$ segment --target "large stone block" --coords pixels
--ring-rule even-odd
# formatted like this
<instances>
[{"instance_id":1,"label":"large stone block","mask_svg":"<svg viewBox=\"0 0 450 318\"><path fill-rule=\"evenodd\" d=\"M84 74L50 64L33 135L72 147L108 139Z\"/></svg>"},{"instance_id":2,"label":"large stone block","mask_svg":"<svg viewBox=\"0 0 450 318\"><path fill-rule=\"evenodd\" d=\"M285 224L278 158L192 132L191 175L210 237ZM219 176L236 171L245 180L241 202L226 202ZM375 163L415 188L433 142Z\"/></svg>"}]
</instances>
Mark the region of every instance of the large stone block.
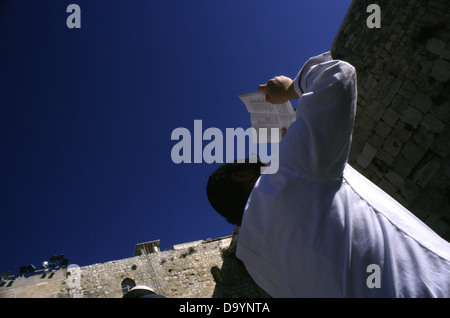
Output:
<instances>
[{"instance_id":1,"label":"large stone block","mask_svg":"<svg viewBox=\"0 0 450 318\"><path fill-rule=\"evenodd\" d=\"M390 108L388 108L384 114L383 113L382 120L390 127L394 127L396 124L400 116L396 111Z\"/></svg>"},{"instance_id":2,"label":"large stone block","mask_svg":"<svg viewBox=\"0 0 450 318\"><path fill-rule=\"evenodd\" d=\"M427 43L425 47L427 50L428 51L434 54L439 55L440 55L443 50L444 50L446 45L445 41L435 38L431 38Z\"/></svg>"},{"instance_id":3,"label":"large stone block","mask_svg":"<svg viewBox=\"0 0 450 318\"><path fill-rule=\"evenodd\" d=\"M440 58L434 62L432 67L431 76L439 82L444 83L445 83L450 80L450 62Z\"/></svg>"},{"instance_id":4,"label":"large stone block","mask_svg":"<svg viewBox=\"0 0 450 318\"><path fill-rule=\"evenodd\" d=\"M418 110L415 108L411 106L410 106L401 114L400 119L406 123L410 124L413 128L417 128L419 125L422 119L422 113Z\"/></svg>"},{"instance_id":5,"label":"large stone block","mask_svg":"<svg viewBox=\"0 0 450 318\"><path fill-rule=\"evenodd\" d=\"M434 176L440 168L442 164L442 159L435 156L430 155L425 158L415 170L414 174L412 176L412 181L421 187L425 187L428 183Z\"/></svg>"},{"instance_id":6,"label":"large stone block","mask_svg":"<svg viewBox=\"0 0 450 318\"><path fill-rule=\"evenodd\" d=\"M410 104L424 113L428 112L431 109L432 105L432 99L427 95L426 95L419 91L417 91L415 95L413 97L411 101Z\"/></svg>"},{"instance_id":7,"label":"large stone block","mask_svg":"<svg viewBox=\"0 0 450 318\"><path fill-rule=\"evenodd\" d=\"M426 114L421 123L421 125L429 131L433 133L439 133L444 129L445 125L443 122L434 116L430 114Z\"/></svg>"},{"instance_id":8,"label":"large stone block","mask_svg":"<svg viewBox=\"0 0 450 318\"><path fill-rule=\"evenodd\" d=\"M384 176L384 178L388 180L391 184L397 188L397 189L401 187L404 181L404 179L395 172L393 171L388 171Z\"/></svg>"},{"instance_id":9,"label":"large stone block","mask_svg":"<svg viewBox=\"0 0 450 318\"><path fill-rule=\"evenodd\" d=\"M400 176L405 179L409 177L415 166L412 162L410 162L407 158L400 154L394 161L392 165L392 169Z\"/></svg>"},{"instance_id":10,"label":"large stone block","mask_svg":"<svg viewBox=\"0 0 450 318\"><path fill-rule=\"evenodd\" d=\"M412 140L420 147L425 150L429 149L430 148L434 141L434 133L430 132L427 128L423 127L421 127L415 131L413 137L412 135Z\"/></svg>"},{"instance_id":11,"label":"large stone block","mask_svg":"<svg viewBox=\"0 0 450 318\"><path fill-rule=\"evenodd\" d=\"M399 113L401 113L407 108L408 104L408 100L402 96L398 94L393 98L393 99L391 103L391 108Z\"/></svg>"},{"instance_id":12,"label":"large stone block","mask_svg":"<svg viewBox=\"0 0 450 318\"><path fill-rule=\"evenodd\" d=\"M365 114L366 116L370 118L374 121L376 122L381 119L381 118L386 110L386 106L384 105L380 102L376 100L374 100L367 108Z\"/></svg>"},{"instance_id":13,"label":"large stone block","mask_svg":"<svg viewBox=\"0 0 450 318\"><path fill-rule=\"evenodd\" d=\"M383 149L388 152L391 156L395 158L400 152L402 147L402 143L396 136L392 135L390 135L385 141L383 145Z\"/></svg>"},{"instance_id":14,"label":"large stone block","mask_svg":"<svg viewBox=\"0 0 450 318\"><path fill-rule=\"evenodd\" d=\"M356 162L363 168L367 168L374 157L377 151L377 150L368 143L366 143L363 148L362 152L360 153L356 159Z\"/></svg>"},{"instance_id":15,"label":"large stone block","mask_svg":"<svg viewBox=\"0 0 450 318\"><path fill-rule=\"evenodd\" d=\"M425 153L425 150L417 145L411 140L410 139L403 147L401 151L401 153L404 157L408 158L408 160L414 164L417 164L421 160Z\"/></svg>"},{"instance_id":16,"label":"large stone block","mask_svg":"<svg viewBox=\"0 0 450 318\"><path fill-rule=\"evenodd\" d=\"M405 80L402 84L398 92L400 95L409 100L412 98L417 89L417 87L415 83L409 80Z\"/></svg>"}]
</instances>

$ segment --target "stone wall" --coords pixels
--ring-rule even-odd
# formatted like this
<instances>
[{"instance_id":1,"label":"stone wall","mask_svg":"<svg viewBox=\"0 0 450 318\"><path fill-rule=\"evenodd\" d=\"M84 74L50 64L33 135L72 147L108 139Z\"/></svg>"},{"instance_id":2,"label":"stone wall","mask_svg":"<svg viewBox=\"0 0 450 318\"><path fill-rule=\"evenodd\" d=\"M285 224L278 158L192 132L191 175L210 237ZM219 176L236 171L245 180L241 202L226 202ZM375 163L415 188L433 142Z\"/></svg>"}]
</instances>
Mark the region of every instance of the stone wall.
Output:
<instances>
[{"instance_id":1,"label":"stone wall","mask_svg":"<svg viewBox=\"0 0 450 318\"><path fill-rule=\"evenodd\" d=\"M358 79L358 108L349 163L406 207L444 238L450 241L450 128L448 124L450 116L450 8L448 0L408 0L390 1L354 0L331 48L334 58L346 60L356 67ZM381 10L381 28L369 28L366 23L368 4L378 4Z\"/></svg>"},{"instance_id":2,"label":"stone wall","mask_svg":"<svg viewBox=\"0 0 450 318\"><path fill-rule=\"evenodd\" d=\"M156 293L169 298L242 298L265 297L269 296L257 286L248 274L244 266L235 256L235 247L237 232L233 236L186 243L173 246L171 250L152 253L104 263L80 267L70 264L67 269L57 270L50 278L48 273L44 279L39 276L23 277L4 282L0 289L0 298L45 298L50 297L69 298L121 298L124 292L123 283L130 280L136 285L144 285L153 289Z\"/></svg>"},{"instance_id":3,"label":"stone wall","mask_svg":"<svg viewBox=\"0 0 450 318\"><path fill-rule=\"evenodd\" d=\"M146 256L138 256L120 260L97 264L76 268L68 268L69 275L61 287L61 297L80 298L119 298L123 296L122 287L122 282L127 279L133 280L136 285L145 285L152 288L157 292L160 292L151 266L153 266Z\"/></svg>"},{"instance_id":4,"label":"stone wall","mask_svg":"<svg viewBox=\"0 0 450 318\"><path fill-rule=\"evenodd\" d=\"M0 284L0 298L40 298L44 297L49 298L59 298L62 284L66 281L66 270L62 269L52 273L42 273L27 277L24 276L9 280L3 281Z\"/></svg>"},{"instance_id":5,"label":"stone wall","mask_svg":"<svg viewBox=\"0 0 450 318\"><path fill-rule=\"evenodd\" d=\"M216 297L220 298L225 297L262 297L264 294L253 281L248 274L244 266L235 256L235 246L231 236L229 237L203 241L193 242L187 245L174 246L173 250L156 254L151 254L147 256L154 258L155 263L160 265L158 268L163 294L169 297Z\"/></svg>"}]
</instances>

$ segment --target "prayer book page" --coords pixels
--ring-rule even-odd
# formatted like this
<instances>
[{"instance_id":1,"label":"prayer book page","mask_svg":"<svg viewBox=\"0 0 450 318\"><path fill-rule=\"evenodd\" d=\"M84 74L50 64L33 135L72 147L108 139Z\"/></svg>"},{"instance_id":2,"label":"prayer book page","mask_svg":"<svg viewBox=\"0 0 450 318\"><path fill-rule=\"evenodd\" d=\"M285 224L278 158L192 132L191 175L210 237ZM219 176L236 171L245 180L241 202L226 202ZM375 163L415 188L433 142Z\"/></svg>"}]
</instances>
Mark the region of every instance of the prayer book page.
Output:
<instances>
[{"instance_id":1,"label":"prayer book page","mask_svg":"<svg viewBox=\"0 0 450 318\"><path fill-rule=\"evenodd\" d=\"M257 140L258 143L277 142L281 141L282 137L289 127L291 123L296 120L296 113L289 100L283 104L272 104L265 101L265 95L260 92L253 92L255 93L240 94L239 97L245 105L250 114L251 124L253 128L255 128L256 132L253 136L253 141ZM279 130L278 136L274 136L272 141L271 128L278 128ZM261 128L267 128L267 133L261 130Z\"/></svg>"}]
</instances>

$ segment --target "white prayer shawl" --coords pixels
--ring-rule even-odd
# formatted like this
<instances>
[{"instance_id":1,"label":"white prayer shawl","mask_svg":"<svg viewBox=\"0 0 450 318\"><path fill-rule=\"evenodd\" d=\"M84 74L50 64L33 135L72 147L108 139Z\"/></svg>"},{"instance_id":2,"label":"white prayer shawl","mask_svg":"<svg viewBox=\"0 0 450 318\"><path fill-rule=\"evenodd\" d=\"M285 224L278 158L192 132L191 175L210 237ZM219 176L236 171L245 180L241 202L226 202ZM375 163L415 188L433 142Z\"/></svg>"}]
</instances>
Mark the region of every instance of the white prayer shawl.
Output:
<instances>
[{"instance_id":1,"label":"white prayer shawl","mask_svg":"<svg viewBox=\"0 0 450 318\"><path fill-rule=\"evenodd\" d=\"M410 212L347 164L357 100L356 73L351 65L343 61L333 60L328 52L308 60L295 79L295 88L300 97L297 109L297 118L280 144L280 167L277 173L272 175L262 175L257 182L248 200L240 230L236 256L243 261L249 273L258 285L274 297L450 297L450 245Z\"/></svg>"}]
</instances>

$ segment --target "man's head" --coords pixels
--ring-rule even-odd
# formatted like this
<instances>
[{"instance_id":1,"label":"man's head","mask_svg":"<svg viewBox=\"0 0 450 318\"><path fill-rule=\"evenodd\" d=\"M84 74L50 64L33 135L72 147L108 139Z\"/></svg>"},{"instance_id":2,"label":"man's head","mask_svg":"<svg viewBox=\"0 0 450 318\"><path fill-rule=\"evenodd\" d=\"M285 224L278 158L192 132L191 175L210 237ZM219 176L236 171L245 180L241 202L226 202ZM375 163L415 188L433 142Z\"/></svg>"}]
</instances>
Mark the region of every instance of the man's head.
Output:
<instances>
[{"instance_id":1,"label":"man's head","mask_svg":"<svg viewBox=\"0 0 450 318\"><path fill-rule=\"evenodd\" d=\"M240 225L247 200L253 188L255 183L261 174L261 167L265 165L259 161L257 162L247 159L242 163L238 162L226 163L219 167L209 178L206 191L208 199L213 208L220 214L225 217L228 222L235 225Z\"/></svg>"}]
</instances>

